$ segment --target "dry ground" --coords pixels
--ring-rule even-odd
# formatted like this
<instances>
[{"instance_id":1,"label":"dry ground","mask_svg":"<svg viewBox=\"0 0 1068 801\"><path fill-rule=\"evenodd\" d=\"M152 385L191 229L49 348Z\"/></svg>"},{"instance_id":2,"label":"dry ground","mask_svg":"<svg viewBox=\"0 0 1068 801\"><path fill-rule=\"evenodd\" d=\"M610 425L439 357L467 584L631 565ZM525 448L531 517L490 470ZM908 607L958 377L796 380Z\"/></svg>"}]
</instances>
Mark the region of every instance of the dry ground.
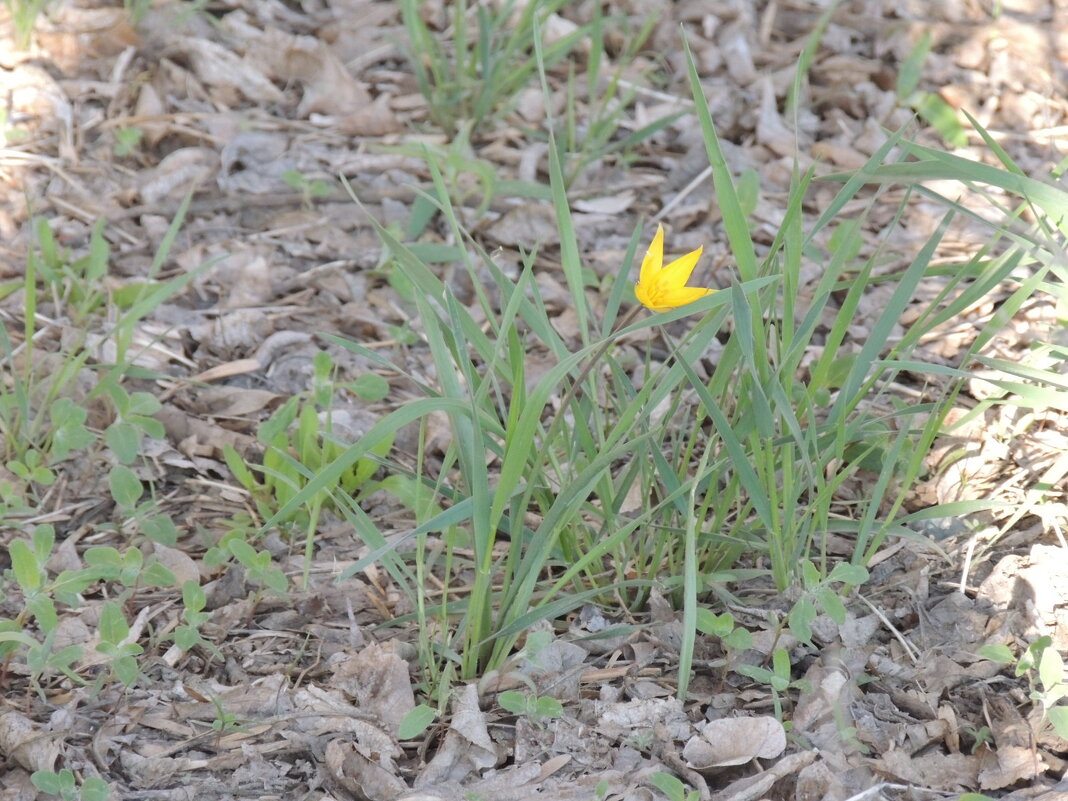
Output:
<instances>
[{"instance_id":1,"label":"dry ground","mask_svg":"<svg viewBox=\"0 0 1068 801\"><path fill-rule=\"evenodd\" d=\"M15 666L5 672L0 714L0 801L34 798L29 771L64 767L111 782L116 799L570 799L658 797L647 777L660 768L678 773L704 799L843 799L873 787L867 798L950 797L967 789L1010 798L1064 797L1068 745L1043 729L1025 680L974 654L980 644L1026 645L1043 633L1068 652L1068 564L1062 540L1068 429L1056 414L1025 419L1010 405L959 435L965 456L922 488L915 505L971 496L1021 501L1045 485L1048 516L1020 519L1006 536L994 538L998 520L942 521L926 541L894 542L879 554L844 627L820 620L817 651L794 644L794 675L805 683L788 694L793 731L788 745L774 719L769 691L709 663L700 669L686 705L674 700L675 615L654 605L644 631L601 652L558 641L526 675L565 703L563 717L541 721L504 712L494 701L504 679L458 693L450 716L416 742L396 743L396 725L412 703L407 634L374 627L405 610L402 595L375 569L339 585L333 579L363 551L340 523L321 531L309 591L259 598L233 571L219 576L201 562L206 547L248 500L230 479L219 446L253 447L255 425L283 399L308 388L312 354L327 346L348 378L374 368L321 339L322 332L342 334L425 370L425 349L404 344L412 313L377 273L383 251L370 225L335 180L344 174L370 214L386 224L406 225L416 186L428 185L426 165L402 149L416 141L446 150L399 46L405 37L395 3L369 0L224 0L190 14L178 3L160 3L134 28L121 8L66 2L41 23L28 53L0 40L0 84L7 107L6 147L0 154L0 280L21 278L31 243L30 216L45 216L63 246L84 250L93 221L105 217L114 285L143 276L185 193L196 191L163 276L215 263L143 323L141 363L170 377L154 383L168 437L151 461L181 535L179 548L156 550L174 572L204 580L212 616L204 630L225 658L159 648L144 665L149 680L128 691L77 688L57 679L38 698ZM797 135L782 112L799 52L821 11L818 3L620 0L605 5L636 29L649 13L657 16L649 49L625 69L638 94L621 119L626 131L689 105L678 26L684 24L734 174L754 167L760 178L756 241L766 246L777 231L795 154L824 173L858 167L910 114L893 92L899 68L925 29L933 37L921 87L974 113L1029 175L1046 176L1065 151L1068 5L1006 0L996 18L986 2L842 2L816 54ZM572 195L585 261L599 276L616 270L635 225L659 217L673 229L678 253L704 244L711 283L726 285L730 267L697 126L687 114L623 159L598 159L579 176ZM466 220L503 263L517 262L516 246L539 245L538 284L563 336L577 333L559 278L553 214L542 201L499 197L478 217L481 191L467 160L489 164L498 177L547 182L546 146L526 132L539 127L545 112L537 88L521 94L516 111L459 151L457 182L471 186ZM93 527L115 515L98 469L90 465L48 497L35 522L52 522L70 550L110 542ZM901 195L891 188L870 220L870 243L885 237L905 264L933 226L937 208L917 198L896 230L886 231ZM1028 303L991 352L1012 359L1059 328L1053 302ZM925 346L925 358L951 364L1000 302L993 296ZM144 642L176 625L180 607L144 591L130 610ZM769 652L769 598L758 596L734 614L754 633L755 662ZM384 373L393 390L382 402L349 408L353 433L406 398L405 382ZM93 645L93 602L64 617L63 642ZM948 260L977 248L984 231L961 225L941 256ZM44 307L41 345L58 347L71 324ZM277 561L295 578L304 567L300 548L270 543ZM384 529L405 529L402 511L386 503L368 510ZM9 330L21 329L21 294L15 292L0 308ZM565 8L558 26L588 19L589 1ZM143 138L121 156L120 131L137 127ZM834 189L815 190L806 211L817 215ZM573 626L595 628L600 614L589 609ZM283 180L289 170L308 180L305 193ZM0 533L5 544L25 530L12 524ZM974 135L970 155L990 159ZM976 380L965 406L986 391ZM457 278L461 301L473 291Z\"/></svg>"}]
</instances>

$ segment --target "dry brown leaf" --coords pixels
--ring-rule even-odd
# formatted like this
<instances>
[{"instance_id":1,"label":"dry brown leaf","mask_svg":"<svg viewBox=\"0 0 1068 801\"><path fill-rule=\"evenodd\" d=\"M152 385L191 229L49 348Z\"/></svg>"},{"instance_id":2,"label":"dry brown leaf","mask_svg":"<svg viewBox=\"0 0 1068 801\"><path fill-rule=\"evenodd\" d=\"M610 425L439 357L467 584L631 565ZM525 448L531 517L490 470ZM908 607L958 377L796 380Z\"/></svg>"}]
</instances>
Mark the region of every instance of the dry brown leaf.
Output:
<instances>
[{"instance_id":1,"label":"dry brown leaf","mask_svg":"<svg viewBox=\"0 0 1068 801\"><path fill-rule=\"evenodd\" d=\"M485 716L479 706L477 688L472 683L455 691L452 702L452 724L441 746L433 758L420 773L418 781L420 785L462 781L472 774L481 775L482 771L495 766L498 760L496 748L488 732Z\"/></svg>"},{"instance_id":2,"label":"dry brown leaf","mask_svg":"<svg viewBox=\"0 0 1068 801\"><path fill-rule=\"evenodd\" d=\"M753 60L752 49L748 39L749 32L744 24L726 26L718 38L719 50L723 55L725 64L732 80L740 86L749 86L758 76Z\"/></svg>"},{"instance_id":3,"label":"dry brown leaf","mask_svg":"<svg viewBox=\"0 0 1068 801\"><path fill-rule=\"evenodd\" d=\"M310 119L324 127L332 127L348 135L379 136L401 129L387 98L384 94L373 100L367 88L349 72L326 42L317 37L292 35L273 27L254 40L255 58L270 75L281 80L299 82L303 90L303 96L297 109L297 116Z\"/></svg>"},{"instance_id":4,"label":"dry brown leaf","mask_svg":"<svg viewBox=\"0 0 1068 801\"><path fill-rule=\"evenodd\" d=\"M169 125L164 122L153 122L153 118L161 117L166 113L166 108L157 90L151 82L145 82L141 87L135 109L135 115L139 120L138 124L142 132L142 141L149 147L153 147L169 132Z\"/></svg>"},{"instance_id":5,"label":"dry brown leaf","mask_svg":"<svg viewBox=\"0 0 1068 801\"><path fill-rule=\"evenodd\" d=\"M838 776L825 761L820 760L804 767L798 775L794 793L794 801L821 801L825 799L843 799L849 796Z\"/></svg>"},{"instance_id":6,"label":"dry brown leaf","mask_svg":"<svg viewBox=\"0 0 1068 801\"><path fill-rule=\"evenodd\" d=\"M324 120L312 120L325 127L335 127L340 133L351 136L381 136L401 130L402 126L393 111L389 96L381 95L373 102L355 109L341 116Z\"/></svg>"},{"instance_id":7,"label":"dry brown leaf","mask_svg":"<svg viewBox=\"0 0 1068 801\"><path fill-rule=\"evenodd\" d=\"M408 788L397 776L394 761L402 752L388 736L376 732L369 725L361 738L358 734L355 741L332 740L326 745L324 762L331 775L345 790L359 798L368 801L391 801Z\"/></svg>"},{"instance_id":8,"label":"dry brown leaf","mask_svg":"<svg viewBox=\"0 0 1068 801\"><path fill-rule=\"evenodd\" d=\"M170 205L176 204L184 196L207 182L219 169L219 156L213 149L201 147L188 147L176 150L164 157L155 168L142 172L137 179L138 191L145 204L153 206L166 202Z\"/></svg>"},{"instance_id":9,"label":"dry brown leaf","mask_svg":"<svg viewBox=\"0 0 1068 801\"><path fill-rule=\"evenodd\" d=\"M220 294L219 307L223 309L263 306L275 296L278 283L288 278L291 271L286 268L275 248L268 245L251 245L233 240L227 246L228 253L222 252L212 265L194 280L194 286L205 292L215 292Z\"/></svg>"},{"instance_id":10,"label":"dry brown leaf","mask_svg":"<svg viewBox=\"0 0 1068 801\"><path fill-rule=\"evenodd\" d=\"M978 776L979 787L984 790L994 790L1004 788L1024 780L1032 780L1043 773L1048 766L1039 753L1030 747L1014 746L1003 746L999 744L996 750L984 749L979 754L980 768Z\"/></svg>"},{"instance_id":11,"label":"dry brown leaf","mask_svg":"<svg viewBox=\"0 0 1068 801\"><path fill-rule=\"evenodd\" d=\"M817 752L813 750L794 752L782 758L765 770L753 775L737 779L717 794L716 801L758 801L769 797L768 793L777 782L786 779L792 781L799 772L813 763L817 756Z\"/></svg>"},{"instance_id":12,"label":"dry brown leaf","mask_svg":"<svg viewBox=\"0 0 1068 801\"><path fill-rule=\"evenodd\" d=\"M829 140L813 143L809 151L814 157L828 161L835 165L849 169L860 169L867 162L867 157L851 146L837 143Z\"/></svg>"},{"instance_id":13,"label":"dry brown leaf","mask_svg":"<svg viewBox=\"0 0 1068 801\"><path fill-rule=\"evenodd\" d=\"M276 131L239 131L226 143L220 154L220 167L219 186L224 192L234 194L265 194L292 191L283 178L286 171L297 169L297 163L288 153L290 138L288 134Z\"/></svg>"},{"instance_id":14,"label":"dry brown leaf","mask_svg":"<svg viewBox=\"0 0 1068 801\"><path fill-rule=\"evenodd\" d=\"M1053 647L1062 652L1068 651L1068 560L1059 546L1035 544L1026 556L1008 555L1000 560L989 577L980 586L977 599L990 603L994 608L1007 609L1011 628L1016 635L1026 642L1031 642L1041 636L1048 635L1053 638Z\"/></svg>"},{"instance_id":15,"label":"dry brown leaf","mask_svg":"<svg viewBox=\"0 0 1068 801\"><path fill-rule=\"evenodd\" d=\"M795 729L800 732L812 731L820 724L832 718L838 721L838 715L847 715L860 694L856 684L849 676L849 671L842 666L837 658L830 656L834 649L828 649L831 665L826 664L823 656L811 665L805 675L805 681L811 690L803 694L799 700L794 716Z\"/></svg>"},{"instance_id":16,"label":"dry brown leaf","mask_svg":"<svg viewBox=\"0 0 1068 801\"><path fill-rule=\"evenodd\" d=\"M701 729L701 733L690 738L683 749L683 757L691 767L699 770L745 764L754 759L771 759L780 755L786 746L785 730L779 721L769 716L726 718L708 722Z\"/></svg>"},{"instance_id":17,"label":"dry brown leaf","mask_svg":"<svg viewBox=\"0 0 1068 801\"><path fill-rule=\"evenodd\" d=\"M255 359L240 359L221 364L203 371L189 378L191 383L207 383L246 374L261 369L261 363ZM261 408L273 398L273 393L264 393L267 397L257 396L253 410ZM224 387L223 390L234 390L243 391L241 387Z\"/></svg>"},{"instance_id":18,"label":"dry brown leaf","mask_svg":"<svg viewBox=\"0 0 1068 801\"><path fill-rule=\"evenodd\" d=\"M64 5L46 16L50 24L40 26L37 35L39 44L49 55L51 60L68 76L76 76L85 61L118 56L125 48L136 47L139 42L137 32L131 24L129 15L121 8L80 8L69 5Z\"/></svg>"},{"instance_id":19,"label":"dry brown leaf","mask_svg":"<svg viewBox=\"0 0 1068 801\"><path fill-rule=\"evenodd\" d=\"M636 200L636 195L632 192L622 192L617 195L575 200L572 204L573 208L579 211L598 214L619 214L627 210Z\"/></svg>"},{"instance_id":20,"label":"dry brown leaf","mask_svg":"<svg viewBox=\"0 0 1068 801\"><path fill-rule=\"evenodd\" d=\"M682 740L692 736L692 726L680 702L673 697L620 702L598 702L594 704L598 730L609 736L624 738L629 736L637 730L652 730L661 727L671 740Z\"/></svg>"},{"instance_id":21,"label":"dry brown leaf","mask_svg":"<svg viewBox=\"0 0 1068 801\"><path fill-rule=\"evenodd\" d=\"M38 724L18 712L10 711L0 714L0 752L7 760L13 760L28 771L53 771L60 752L59 738L45 730Z\"/></svg>"},{"instance_id":22,"label":"dry brown leaf","mask_svg":"<svg viewBox=\"0 0 1068 801\"><path fill-rule=\"evenodd\" d=\"M761 94L761 100L756 129L756 135L757 141L772 150L776 155L784 157L792 157L798 150L798 137L785 124L779 112L774 87L769 77L764 77L759 80L759 90Z\"/></svg>"},{"instance_id":23,"label":"dry brown leaf","mask_svg":"<svg viewBox=\"0 0 1068 801\"><path fill-rule=\"evenodd\" d=\"M399 657L393 649L372 643L353 656L347 658L336 667L331 678L331 684L357 700L360 708L377 716L394 736L404 718L416 705L407 662Z\"/></svg>"},{"instance_id":24,"label":"dry brown leaf","mask_svg":"<svg viewBox=\"0 0 1068 801\"><path fill-rule=\"evenodd\" d=\"M57 81L44 69L36 64L22 63L10 70L0 69L0 96L4 97L7 113L14 118L24 118L24 123L29 122L31 127L40 131L58 133L65 148L69 143L70 133L74 123L74 110L69 99ZM67 155L72 161L78 158L72 151Z\"/></svg>"},{"instance_id":25,"label":"dry brown leaf","mask_svg":"<svg viewBox=\"0 0 1068 801\"><path fill-rule=\"evenodd\" d=\"M497 243L510 247L521 247L529 251L537 246L554 245L560 242L555 213L550 205L528 202L512 208L486 229L486 234Z\"/></svg>"},{"instance_id":26,"label":"dry brown leaf","mask_svg":"<svg viewBox=\"0 0 1068 801\"><path fill-rule=\"evenodd\" d=\"M901 750L893 750L872 761L875 769L899 781L907 782L930 789L957 792L973 789L977 786L980 758L974 755L933 753L921 755L913 755Z\"/></svg>"},{"instance_id":27,"label":"dry brown leaf","mask_svg":"<svg viewBox=\"0 0 1068 801\"><path fill-rule=\"evenodd\" d=\"M285 95L255 66L218 43L195 37L178 37L173 45L187 56L198 79L208 86L223 87L235 91L256 102L281 103Z\"/></svg>"},{"instance_id":28,"label":"dry brown leaf","mask_svg":"<svg viewBox=\"0 0 1068 801\"><path fill-rule=\"evenodd\" d=\"M130 748L121 748L118 753L120 763L127 775L141 787L150 788L165 787L175 775L179 773L186 774L191 769L190 760L184 757L170 757L157 754L143 755Z\"/></svg>"},{"instance_id":29,"label":"dry brown leaf","mask_svg":"<svg viewBox=\"0 0 1068 801\"><path fill-rule=\"evenodd\" d=\"M275 29L266 32L256 43L258 59L277 77L287 81L298 81L302 84L304 95L297 109L298 116L306 117L313 113L343 115L370 104L371 97L367 89L348 72L327 45L316 37L291 35Z\"/></svg>"},{"instance_id":30,"label":"dry brown leaf","mask_svg":"<svg viewBox=\"0 0 1068 801\"><path fill-rule=\"evenodd\" d=\"M202 412L218 417L239 418L248 417L272 404L280 396L266 390L245 388L238 386L204 387L198 390L199 408ZM226 367L236 365L253 369L260 368L259 362L249 359L228 363L219 367ZM209 370L190 380L197 381L206 381L214 379L214 375L204 378ZM248 372L242 368L241 373Z\"/></svg>"},{"instance_id":31,"label":"dry brown leaf","mask_svg":"<svg viewBox=\"0 0 1068 801\"><path fill-rule=\"evenodd\" d=\"M258 308L229 310L213 316L202 322L191 322L188 326L189 337L195 342L204 343L210 348L209 352L221 358L232 359L236 356L244 357L262 343L274 330L274 324L266 309ZM177 259L179 264L191 269L200 264L202 259L212 257L203 248L197 247L188 251Z\"/></svg>"},{"instance_id":32,"label":"dry brown leaf","mask_svg":"<svg viewBox=\"0 0 1068 801\"><path fill-rule=\"evenodd\" d=\"M206 420L201 419L171 405L166 405L155 415L164 425L169 440L175 443L182 443L192 438L198 443L209 444L220 455L223 447L228 444L234 447L239 453L243 453L255 441L253 437L222 427Z\"/></svg>"}]
</instances>

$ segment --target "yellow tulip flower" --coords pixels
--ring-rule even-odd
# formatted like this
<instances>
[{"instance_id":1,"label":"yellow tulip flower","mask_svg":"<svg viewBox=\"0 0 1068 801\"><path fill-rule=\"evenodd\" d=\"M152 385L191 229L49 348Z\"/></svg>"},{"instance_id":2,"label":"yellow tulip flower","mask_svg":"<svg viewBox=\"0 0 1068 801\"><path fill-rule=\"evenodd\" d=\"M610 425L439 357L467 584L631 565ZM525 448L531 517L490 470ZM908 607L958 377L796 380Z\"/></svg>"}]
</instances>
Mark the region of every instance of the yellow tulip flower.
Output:
<instances>
[{"instance_id":1,"label":"yellow tulip flower","mask_svg":"<svg viewBox=\"0 0 1068 801\"><path fill-rule=\"evenodd\" d=\"M663 265L663 242L664 234L662 225L658 225L658 229L641 265L639 280L635 288L635 294L639 302L651 310L658 312L666 312L693 302L716 291L708 288L690 287L686 285L703 251L703 246L677 259L666 266Z\"/></svg>"}]
</instances>

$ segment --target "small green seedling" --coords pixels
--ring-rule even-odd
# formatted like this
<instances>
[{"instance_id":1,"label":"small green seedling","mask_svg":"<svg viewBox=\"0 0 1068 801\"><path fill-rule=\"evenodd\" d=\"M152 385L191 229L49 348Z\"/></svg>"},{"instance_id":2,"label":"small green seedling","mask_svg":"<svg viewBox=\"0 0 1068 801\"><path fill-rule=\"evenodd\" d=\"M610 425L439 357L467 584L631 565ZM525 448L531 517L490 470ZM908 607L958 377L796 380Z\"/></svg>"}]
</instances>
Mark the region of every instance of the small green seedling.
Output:
<instances>
[{"instance_id":1,"label":"small green seedling","mask_svg":"<svg viewBox=\"0 0 1068 801\"><path fill-rule=\"evenodd\" d=\"M749 630L734 625L734 619L730 612L725 612L717 615L709 609L701 607L697 611L697 627L701 632L719 639L727 650L735 652L742 651L752 646L752 639Z\"/></svg>"},{"instance_id":2,"label":"small green seedling","mask_svg":"<svg viewBox=\"0 0 1068 801\"><path fill-rule=\"evenodd\" d=\"M314 374L312 391L293 397L259 427L258 438L265 447L261 466L248 465L232 446L224 446L225 461L238 482L250 492L262 517L269 518L292 501L314 477L343 454L347 446L335 435L331 410L339 385L333 380L334 365L328 352L320 351L313 360ZM337 508L335 494L356 497L365 489L371 489L370 482L382 459L392 449L393 439L391 435L371 449L368 456L359 459L339 476L336 484L317 493L281 521L285 525L306 530L304 586L308 581L314 538L321 510ZM243 551L232 553L243 560L249 558L246 566L260 571L260 579L276 590L280 584L262 562L263 556L253 557ZM377 398L382 387L373 379L345 389Z\"/></svg>"},{"instance_id":3,"label":"small green seedling","mask_svg":"<svg viewBox=\"0 0 1068 801\"><path fill-rule=\"evenodd\" d=\"M989 727L984 725L976 729L970 726L963 726L961 731L972 738L974 742L972 746L971 753L976 753L982 746L993 746L993 736Z\"/></svg>"},{"instance_id":4,"label":"small green seedling","mask_svg":"<svg viewBox=\"0 0 1068 801\"><path fill-rule=\"evenodd\" d=\"M115 143L113 147L114 154L118 157L124 157L132 155L137 149L140 144L143 137L143 129L137 126L132 126L128 127L121 127L115 130Z\"/></svg>"},{"instance_id":5,"label":"small green seedling","mask_svg":"<svg viewBox=\"0 0 1068 801\"><path fill-rule=\"evenodd\" d=\"M247 465L232 447L226 445L224 453L228 466L242 485L251 492L261 515L268 518L294 498L312 476L339 457L345 450L345 445L337 441L329 410L336 387L330 377L333 365L328 353L320 351L314 359L315 384L311 394L294 396L259 427L258 439L266 446L261 467ZM369 481L379 467L375 457L384 457L392 447L392 440L388 438L370 451L372 455L359 460L340 476L335 491L355 496ZM304 526L311 515L324 505L331 506L330 492L324 491L286 521ZM354 382L353 391L379 398L380 383L362 377ZM252 470L262 473L262 481L258 480Z\"/></svg>"},{"instance_id":6,"label":"small green seedling","mask_svg":"<svg viewBox=\"0 0 1068 801\"><path fill-rule=\"evenodd\" d=\"M222 702L218 696L213 696L211 700L216 710L216 718L212 723L212 728L216 733L220 734L231 732L242 732L247 730L244 725L244 721L233 714L226 711L223 706Z\"/></svg>"},{"instance_id":7,"label":"small green seedling","mask_svg":"<svg viewBox=\"0 0 1068 801\"><path fill-rule=\"evenodd\" d=\"M1026 676L1030 686L1030 699L1042 705L1044 717L1060 738L1068 740L1068 706L1058 703L1068 696L1068 684L1065 680L1065 668L1062 656L1052 645L1052 638L1047 635L1036 639L1017 660L1006 645L985 646L977 650L979 656L1004 664L1016 663L1014 672L1017 677Z\"/></svg>"},{"instance_id":8,"label":"small green seedling","mask_svg":"<svg viewBox=\"0 0 1068 801\"><path fill-rule=\"evenodd\" d=\"M266 550L258 551L241 536L233 536L228 539L224 538L224 547L246 568L250 580L264 585L278 594L284 594L288 588L288 581L282 571L273 565L270 552Z\"/></svg>"},{"instance_id":9,"label":"small green seedling","mask_svg":"<svg viewBox=\"0 0 1068 801\"><path fill-rule=\"evenodd\" d=\"M154 588L176 587L177 578L152 555L146 560L140 548L132 547L121 552L111 546L95 546L88 549L84 555L85 562L97 580L116 582L130 589L140 586Z\"/></svg>"},{"instance_id":10,"label":"small green seedling","mask_svg":"<svg viewBox=\"0 0 1068 801\"><path fill-rule=\"evenodd\" d=\"M771 690L775 713L778 720L783 721L783 712L781 695L792 687L797 687L798 683L791 679L791 666L788 652L782 648L777 648L772 655L772 669L751 665L740 665L735 668L736 672L754 679L768 686Z\"/></svg>"},{"instance_id":11,"label":"small green seedling","mask_svg":"<svg viewBox=\"0 0 1068 801\"><path fill-rule=\"evenodd\" d=\"M199 630L202 625L211 617L210 613L203 611L208 603L204 590L196 581L186 580L182 586L183 602L183 610L182 617L185 622L177 627L174 632L173 637L175 644L184 651L188 651L197 646L202 647L218 659L222 660L222 653L214 644L204 639Z\"/></svg>"},{"instance_id":12,"label":"small green seedling","mask_svg":"<svg viewBox=\"0 0 1068 801\"><path fill-rule=\"evenodd\" d=\"M282 180L293 189L301 193L304 206L310 209L315 199L330 195L330 186L324 181L320 179L309 179L296 169L290 169L284 171L281 175Z\"/></svg>"},{"instance_id":13,"label":"small green seedling","mask_svg":"<svg viewBox=\"0 0 1068 801\"><path fill-rule=\"evenodd\" d=\"M99 633L100 641L95 650L106 656L113 676L127 687L132 686L141 674L136 657L143 653L143 648L135 642L127 642L130 630L120 605L112 600L104 604L100 611Z\"/></svg>"},{"instance_id":14,"label":"small green seedling","mask_svg":"<svg viewBox=\"0 0 1068 801\"><path fill-rule=\"evenodd\" d=\"M673 775L662 772L652 774L649 778L650 783L666 795L670 801L698 801L700 794L695 790L689 790L683 782Z\"/></svg>"},{"instance_id":15,"label":"small green seedling","mask_svg":"<svg viewBox=\"0 0 1068 801\"><path fill-rule=\"evenodd\" d=\"M81 604L81 594L99 582L115 583L127 589L118 595L123 600L140 587L167 588L176 584L175 576L152 557L146 560L139 548L131 547L122 552L107 546L90 547L84 554L85 568L63 571L51 578L47 566L55 547L55 531L51 525L38 525L30 540L15 539L8 548L13 567L4 574L5 581L13 581L23 600L21 613L13 620L0 621L0 655L6 656L22 646L27 648L27 663L34 681L46 673L62 673L76 683L84 683L70 667L83 656L83 648L74 645L57 650L53 646L58 624L57 603L74 608ZM112 676L128 686L136 680L139 671L134 657L141 654L141 645L126 642L129 632L120 601L111 601L102 607L99 625L100 643L97 649L108 658ZM39 641L25 633L32 620L44 637Z\"/></svg>"},{"instance_id":16,"label":"small green seedling","mask_svg":"<svg viewBox=\"0 0 1068 801\"><path fill-rule=\"evenodd\" d=\"M821 577L818 569L810 560L804 560L801 565L801 573L803 584L803 592L788 614L788 624L791 632L801 641L811 645L812 627L820 609L839 625L844 624L846 619L846 609L840 594L845 592L849 587L863 584L868 578L868 571L861 566L848 563L838 563L825 578ZM846 589L836 589L833 584L846 584Z\"/></svg>"},{"instance_id":17,"label":"small green seedling","mask_svg":"<svg viewBox=\"0 0 1068 801\"><path fill-rule=\"evenodd\" d=\"M498 701L502 708L518 716L527 718L536 725L540 725L549 719L558 718L563 714L563 707L560 701L548 696L541 696L513 691L506 691L499 694Z\"/></svg>"},{"instance_id":18,"label":"small green seedling","mask_svg":"<svg viewBox=\"0 0 1068 801\"><path fill-rule=\"evenodd\" d=\"M36 771L31 776L31 781L36 788L44 793L61 798L65 801L107 801L110 794L110 785L105 781L97 777L87 778L79 784L73 772L68 769L63 769L58 772L48 771Z\"/></svg>"}]
</instances>

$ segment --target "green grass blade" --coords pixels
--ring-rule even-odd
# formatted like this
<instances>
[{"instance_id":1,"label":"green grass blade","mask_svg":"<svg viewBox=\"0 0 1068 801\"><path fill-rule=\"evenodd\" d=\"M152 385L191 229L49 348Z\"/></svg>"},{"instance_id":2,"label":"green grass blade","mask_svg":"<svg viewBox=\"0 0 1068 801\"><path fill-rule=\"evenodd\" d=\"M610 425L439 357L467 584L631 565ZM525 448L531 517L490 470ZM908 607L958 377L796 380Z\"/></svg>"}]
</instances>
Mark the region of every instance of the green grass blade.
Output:
<instances>
[{"instance_id":1,"label":"green grass blade","mask_svg":"<svg viewBox=\"0 0 1068 801\"><path fill-rule=\"evenodd\" d=\"M687 59L688 73L697 116L702 132L712 171L714 186L726 233L742 280L747 281L755 279L758 275L755 251L745 216L743 212L715 129L690 47L684 36L683 42Z\"/></svg>"}]
</instances>

